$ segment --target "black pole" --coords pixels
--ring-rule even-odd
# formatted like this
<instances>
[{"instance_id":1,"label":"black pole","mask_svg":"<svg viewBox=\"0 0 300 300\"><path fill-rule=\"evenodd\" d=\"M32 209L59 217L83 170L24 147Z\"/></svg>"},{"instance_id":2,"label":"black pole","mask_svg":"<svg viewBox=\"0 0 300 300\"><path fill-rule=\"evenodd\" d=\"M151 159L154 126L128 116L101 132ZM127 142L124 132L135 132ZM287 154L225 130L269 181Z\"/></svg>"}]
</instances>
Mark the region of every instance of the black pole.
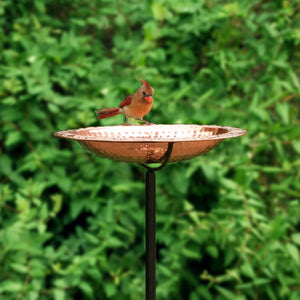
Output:
<instances>
[{"instance_id":1,"label":"black pole","mask_svg":"<svg viewBox=\"0 0 300 300\"><path fill-rule=\"evenodd\" d=\"M156 300L156 214L155 179L155 171L147 170L146 175L146 206L145 210L146 220L146 300Z\"/></svg>"},{"instance_id":2,"label":"black pole","mask_svg":"<svg viewBox=\"0 0 300 300\"><path fill-rule=\"evenodd\" d=\"M146 203L145 207L146 247L146 300L156 300L156 193L155 172L163 168L167 163L170 159L173 147L173 142L169 142L167 150L163 158L163 162L160 166L156 168L152 168L144 164L140 164L147 169L146 176L146 186L145 193Z\"/></svg>"}]
</instances>

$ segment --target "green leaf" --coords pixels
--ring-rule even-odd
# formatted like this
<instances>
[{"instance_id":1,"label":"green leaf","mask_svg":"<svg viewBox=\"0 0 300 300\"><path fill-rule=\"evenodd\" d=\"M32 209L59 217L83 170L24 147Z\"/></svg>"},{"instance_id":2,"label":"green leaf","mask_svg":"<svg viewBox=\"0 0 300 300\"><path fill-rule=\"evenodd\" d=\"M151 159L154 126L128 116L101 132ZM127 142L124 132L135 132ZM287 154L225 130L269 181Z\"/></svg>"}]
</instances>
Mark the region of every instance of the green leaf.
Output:
<instances>
[{"instance_id":1,"label":"green leaf","mask_svg":"<svg viewBox=\"0 0 300 300\"><path fill-rule=\"evenodd\" d=\"M66 299L65 295L65 291L60 289L55 289L53 293L54 296L54 300L64 300Z\"/></svg>"},{"instance_id":2,"label":"green leaf","mask_svg":"<svg viewBox=\"0 0 300 300\"><path fill-rule=\"evenodd\" d=\"M189 258L194 259L199 259L201 257L199 249L197 252L197 250L187 249L189 248L184 248L182 251L182 255L183 255Z\"/></svg>"},{"instance_id":3,"label":"green leaf","mask_svg":"<svg viewBox=\"0 0 300 300\"><path fill-rule=\"evenodd\" d=\"M206 248L207 253L212 257L214 258L218 258L219 255L219 251L217 247L212 245L208 246Z\"/></svg>"},{"instance_id":4,"label":"green leaf","mask_svg":"<svg viewBox=\"0 0 300 300\"><path fill-rule=\"evenodd\" d=\"M294 243L298 245L300 245L300 233L295 233L291 235L291 238Z\"/></svg>"},{"instance_id":5,"label":"green leaf","mask_svg":"<svg viewBox=\"0 0 300 300\"><path fill-rule=\"evenodd\" d=\"M288 243L287 245L286 243L286 248L288 253L297 265L299 265L300 261L299 252L298 247L297 247L294 245L290 243Z\"/></svg>"},{"instance_id":6,"label":"green leaf","mask_svg":"<svg viewBox=\"0 0 300 300\"><path fill-rule=\"evenodd\" d=\"M276 106L276 110L281 119L284 124L289 124L290 119L289 114L290 108L288 104L286 103L278 103Z\"/></svg>"},{"instance_id":7,"label":"green leaf","mask_svg":"<svg viewBox=\"0 0 300 300\"><path fill-rule=\"evenodd\" d=\"M86 282L80 282L79 285L79 287L83 292L86 297L90 299L94 299L93 294L93 289L91 285Z\"/></svg>"},{"instance_id":8,"label":"green leaf","mask_svg":"<svg viewBox=\"0 0 300 300\"><path fill-rule=\"evenodd\" d=\"M106 282L104 286L105 290L105 292L108 298L113 297L117 292L116 286L112 283L110 282Z\"/></svg>"},{"instance_id":9,"label":"green leaf","mask_svg":"<svg viewBox=\"0 0 300 300\"><path fill-rule=\"evenodd\" d=\"M253 269L251 264L247 262L245 263L241 266L241 272L246 276L250 278L255 278L256 276L256 275Z\"/></svg>"},{"instance_id":10,"label":"green leaf","mask_svg":"<svg viewBox=\"0 0 300 300\"><path fill-rule=\"evenodd\" d=\"M220 294L221 295L225 298L224 299L232 300L233 299L239 300L243 300L246 299L242 296L239 296L228 289L226 289L220 286L215 286L215 288Z\"/></svg>"},{"instance_id":11,"label":"green leaf","mask_svg":"<svg viewBox=\"0 0 300 300\"><path fill-rule=\"evenodd\" d=\"M61 209L62 205L62 201L63 199L61 194L53 194L52 196L51 194L51 199L54 203L51 213L51 216L54 217Z\"/></svg>"},{"instance_id":12,"label":"green leaf","mask_svg":"<svg viewBox=\"0 0 300 300\"><path fill-rule=\"evenodd\" d=\"M16 293L21 291L23 287L23 283L21 282L14 282L10 280L4 280L6 281L2 281L0 287L0 291L1 293L6 292L10 293L12 292Z\"/></svg>"},{"instance_id":13,"label":"green leaf","mask_svg":"<svg viewBox=\"0 0 300 300\"><path fill-rule=\"evenodd\" d=\"M159 2L153 2L152 5L152 11L155 19L158 20L163 20L165 16L166 12L167 11L166 6L163 5Z\"/></svg>"},{"instance_id":14,"label":"green leaf","mask_svg":"<svg viewBox=\"0 0 300 300\"><path fill-rule=\"evenodd\" d=\"M300 154L300 141L296 141L298 140L294 141L293 140L292 144L295 151L299 154Z\"/></svg>"},{"instance_id":15,"label":"green leaf","mask_svg":"<svg viewBox=\"0 0 300 300\"><path fill-rule=\"evenodd\" d=\"M117 238L113 236L110 236L104 243L105 246L108 247L115 248L119 248L124 246L124 242Z\"/></svg>"},{"instance_id":16,"label":"green leaf","mask_svg":"<svg viewBox=\"0 0 300 300\"><path fill-rule=\"evenodd\" d=\"M13 263L10 265L12 269L19 273L24 274L28 273L29 271L29 270L28 266L27 266L23 264L15 263Z\"/></svg>"}]
</instances>

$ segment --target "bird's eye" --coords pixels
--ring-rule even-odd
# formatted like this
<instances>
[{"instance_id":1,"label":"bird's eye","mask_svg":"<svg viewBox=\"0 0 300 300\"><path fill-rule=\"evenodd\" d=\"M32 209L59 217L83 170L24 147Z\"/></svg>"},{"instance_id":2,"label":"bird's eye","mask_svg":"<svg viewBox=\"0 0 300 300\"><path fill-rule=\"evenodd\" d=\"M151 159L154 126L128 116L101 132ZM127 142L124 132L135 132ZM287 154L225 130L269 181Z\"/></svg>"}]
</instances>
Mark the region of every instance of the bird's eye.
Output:
<instances>
[{"instance_id":1,"label":"bird's eye","mask_svg":"<svg viewBox=\"0 0 300 300\"><path fill-rule=\"evenodd\" d=\"M146 92L144 91L143 90L143 95L146 96Z\"/></svg>"}]
</instances>

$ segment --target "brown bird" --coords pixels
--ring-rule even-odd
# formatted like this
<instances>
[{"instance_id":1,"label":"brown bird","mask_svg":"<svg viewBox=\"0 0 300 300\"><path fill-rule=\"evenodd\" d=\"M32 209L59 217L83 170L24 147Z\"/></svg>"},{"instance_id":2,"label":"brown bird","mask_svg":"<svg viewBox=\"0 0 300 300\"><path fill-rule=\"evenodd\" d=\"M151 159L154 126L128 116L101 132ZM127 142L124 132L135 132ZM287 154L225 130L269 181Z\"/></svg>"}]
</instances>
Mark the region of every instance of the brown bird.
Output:
<instances>
[{"instance_id":1,"label":"brown bird","mask_svg":"<svg viewBox=\"0 0 300 300\"><path fill-rule=\"evenodd\" d=\"M96 110L97 118L102 119L114 116L120 114L124 114L126 117L126 124L128 124L128 118L132 118L140 120L148 124L151 124L142 118L149 113L153 105L153 98L154 90L147 81L141 80L142 85L138 88L136 92L131 95L127 96L118 107L110 108L104 108Z\"/></svg>"}]
</instances>

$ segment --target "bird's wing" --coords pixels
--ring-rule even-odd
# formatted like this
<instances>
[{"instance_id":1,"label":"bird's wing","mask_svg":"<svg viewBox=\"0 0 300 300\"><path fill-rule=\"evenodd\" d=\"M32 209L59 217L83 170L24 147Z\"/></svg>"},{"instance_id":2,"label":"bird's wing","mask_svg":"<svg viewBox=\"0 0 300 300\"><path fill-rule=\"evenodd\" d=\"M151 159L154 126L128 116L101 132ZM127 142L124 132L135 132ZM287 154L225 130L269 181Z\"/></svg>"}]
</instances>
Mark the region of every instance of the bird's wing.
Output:
<instances>
[{"instance_id":1,"label":"bird's wing","mask_svg":"<svg viewBox=\"0 0 300 300\"><path fill-rule=\"evenodd\" d=\"M120 107L122 107L130 105L132 101L133 97L133 95L130 95L128 96L124 99L120 105Z\"/></svg>"}]
</instances>

